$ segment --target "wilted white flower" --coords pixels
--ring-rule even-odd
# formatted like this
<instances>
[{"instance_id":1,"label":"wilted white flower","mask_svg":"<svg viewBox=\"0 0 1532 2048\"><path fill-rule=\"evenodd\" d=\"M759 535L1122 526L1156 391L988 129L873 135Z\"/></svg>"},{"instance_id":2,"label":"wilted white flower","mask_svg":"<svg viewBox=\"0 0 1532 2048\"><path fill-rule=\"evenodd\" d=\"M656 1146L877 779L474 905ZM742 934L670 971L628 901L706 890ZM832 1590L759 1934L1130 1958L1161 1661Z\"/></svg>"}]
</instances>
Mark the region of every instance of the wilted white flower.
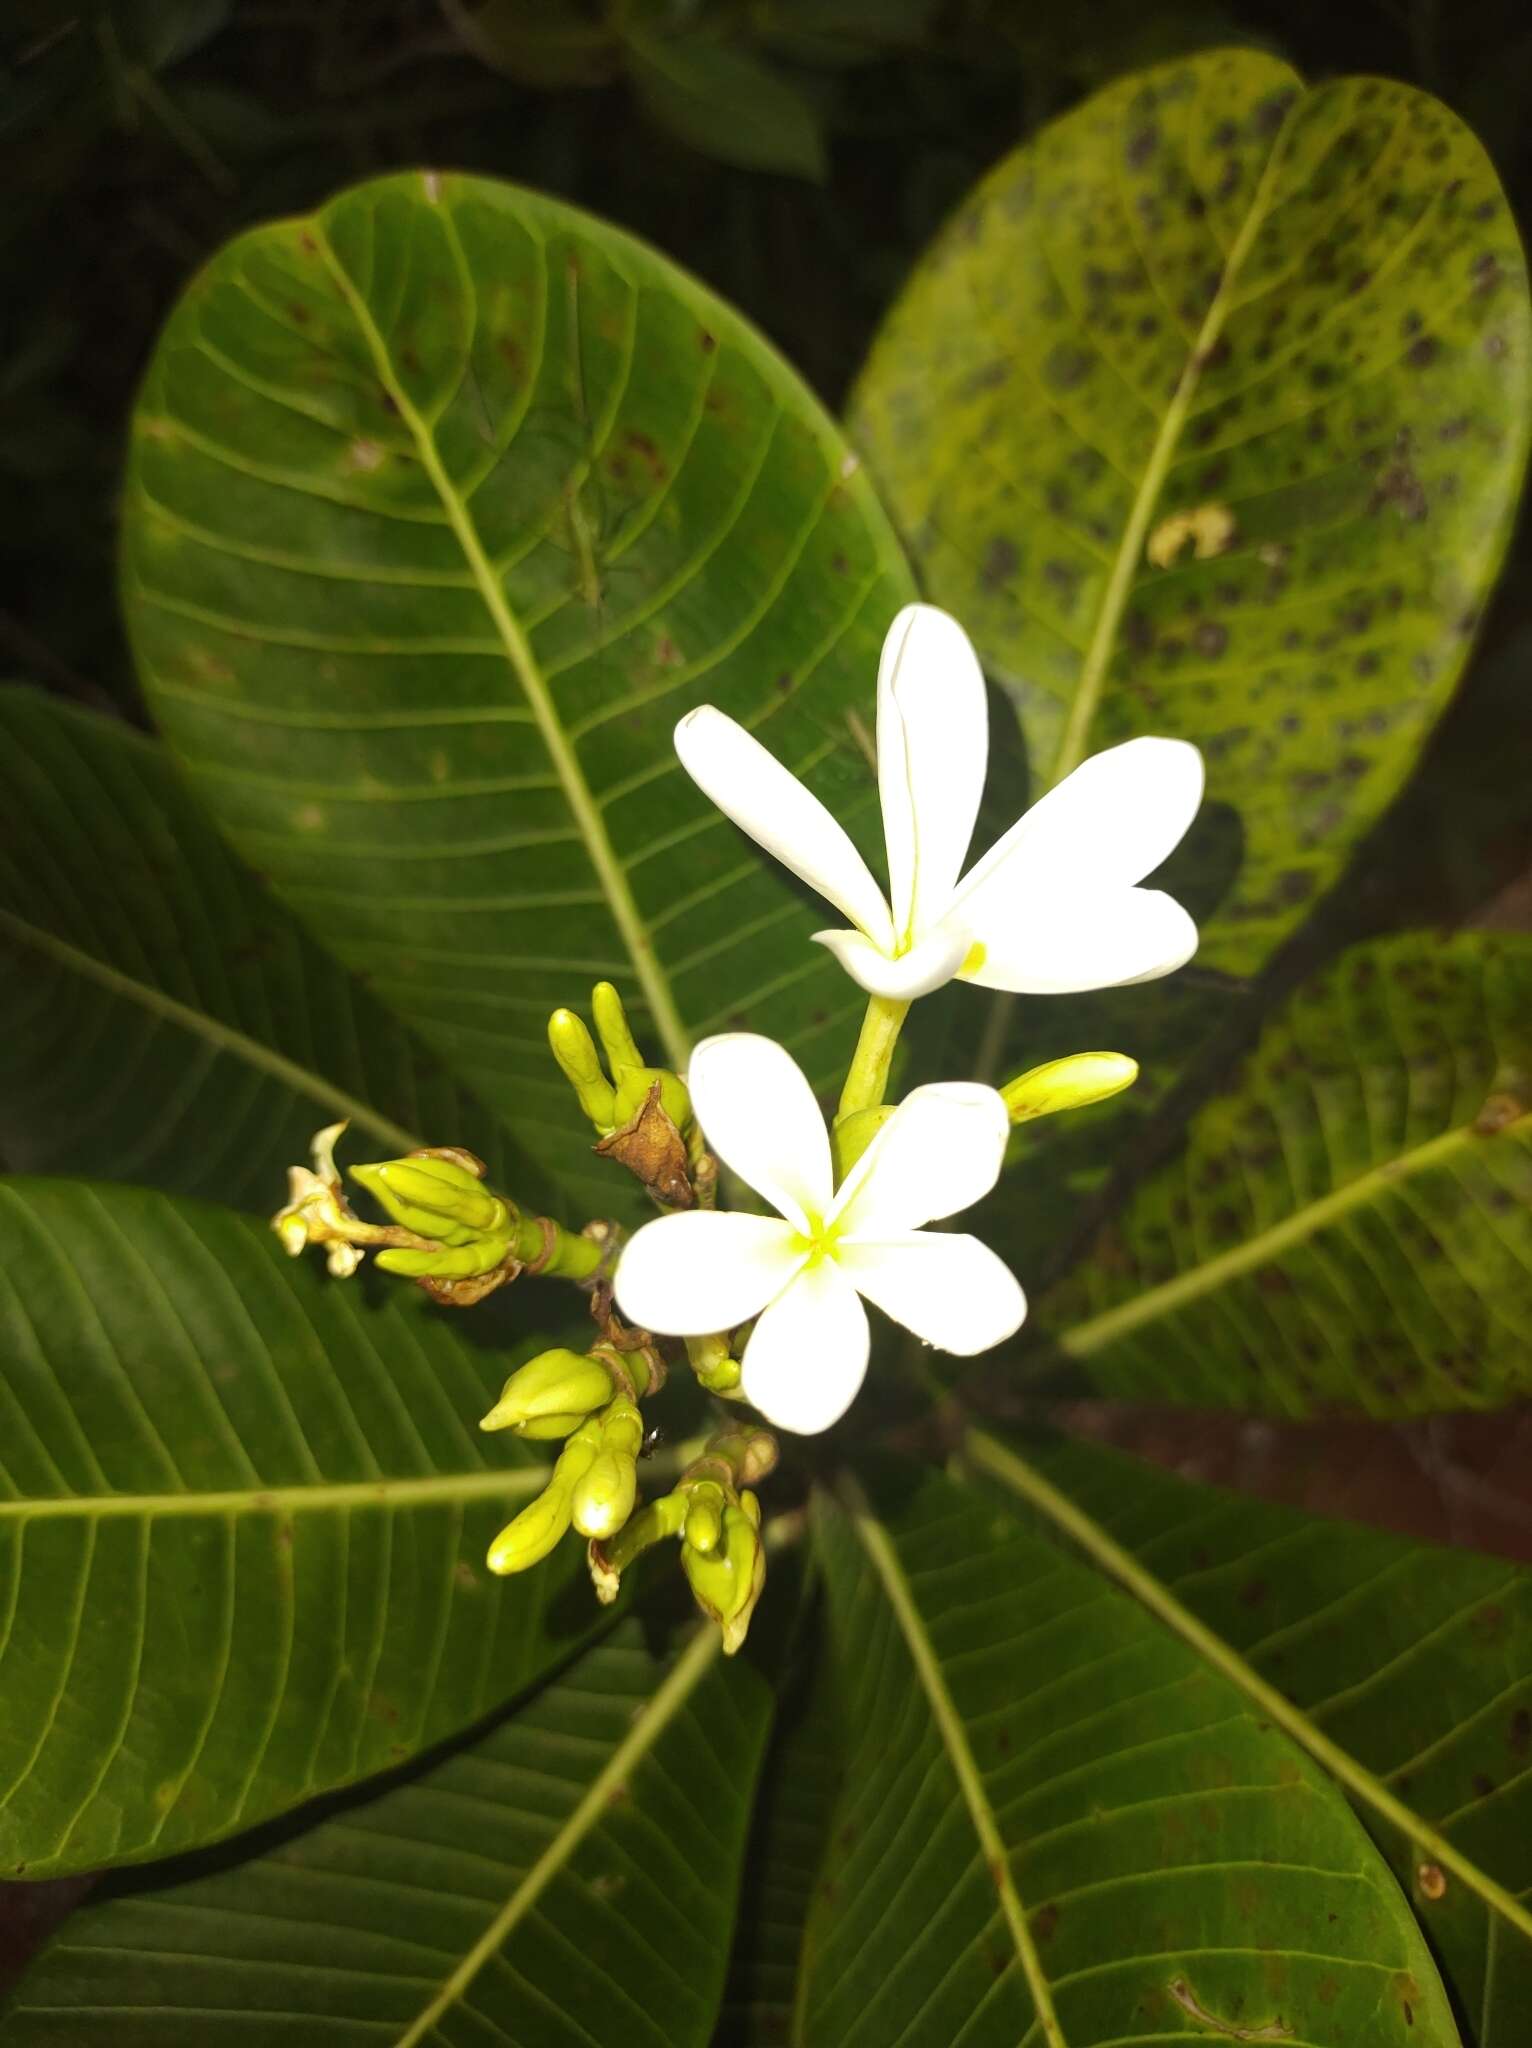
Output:
<instances>
[{"instance_id":1,"label":"wilted white flower","mask_svg":"<svg viewBox=\"0 0 1532 2048\"><path fill-rule=\"evenodd\" d=\"M973 1236L926 1232L922 1226L971 1206L993 1187L1000 1171L1010 1120L997 1091L971 1082L918 1087L898 1106L836 1191L829 1136L809 1083L786 1050L763 1036L739 1033L712 1037L696 1047L687 1076L697 1119L713 1151L779 1212L775 1217L697 1210L656 1219L638 1230L622 1254L614 1283L624 1317L646 1329L683 1336L727 1331L758 1316L742 1359L744 1394L769 1421L806 1435L828 1428L850 1405L865 1374L870 1338L862 1296L931 1345L963 1356L982 1352L1014 1333L1026 1314L1022 1289L1002 1261Z\"/></svg>"},{"instance_id":2,"label":"wilted white flower","mask_svg":"<svg viewBox=\"0 0 1532 2048\"><path fill-rule=\"evenodd\" d=\"M1073 992L1157 978L1186 963L1197 947L1197 929L1186 911L1164 892L1137 887L1175 848L1196 814L1204 788L1201 755L1189 742L1149 737L1134 739L1090 758L1032 807L960 881L987 772L987 697L976 654L958 622L934 606L910 605L897 615L883 645L877 700L878 771L892 903L883 894L849 837L820 801L740 725L710 705L691 711L676 727L675 747L690 776L735 823L845 914L854 928L817 933L863 989L902 1001L930 992L955 976L993 989L1036 994Z\"/></svg>"}]
</instances>

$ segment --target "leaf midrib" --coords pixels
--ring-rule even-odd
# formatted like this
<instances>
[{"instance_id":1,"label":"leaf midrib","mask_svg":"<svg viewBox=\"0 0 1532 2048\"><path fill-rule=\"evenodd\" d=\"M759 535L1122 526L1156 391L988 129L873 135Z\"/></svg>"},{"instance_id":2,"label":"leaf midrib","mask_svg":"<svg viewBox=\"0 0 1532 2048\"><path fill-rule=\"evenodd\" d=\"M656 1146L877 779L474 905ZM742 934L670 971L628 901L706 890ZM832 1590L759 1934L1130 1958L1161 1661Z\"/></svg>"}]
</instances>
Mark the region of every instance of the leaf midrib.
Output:
<instances>
[{"instance_id":1,"label":"leaf midrib","mask_svg":"<svg viewBox=\"0 0 1532 2048\"><path fill-rule=\"evenodd\" d=\"M312 223L319 250L373 357L379 377L416 444L422 465L438 496L542 738L670 1063L684 1068L689 1052L689 1037L626 874L527 636L512 611L478 534L469 509L449 477L429 425L398 378L381 331L334 250L322 219Z\"/></svg>"},{"instance_id":2,"label":"leaf midrib","mask_svg":"<svg viewBox=\"0 0 1532 2048\"><path fill-rule=\"evenodd\" d=\"M1522 1136L1532 1138L1532 1111L1490 1136L1471 1123L1455 1127L1364 1172L1236 1246L1062 1332L1051 1340L1054 1349L1074 1359L1090 1356L1144 1324L1171 1313L1245 1273L1265 1265L1351 1211L1465 1151Z\"/></svg>"},{"instance_id":3,"label":"leaf midrib","mask_svg":"<svg viewBox=\"0 0 1532 2048\"><path fill-rule=\"evenodd\" d=\"M719 1629L703 1623L666 1678L641 1709L625 1737L505 1903L432 2000L395 2042L393 2048L416 2048L448 2010L463 1997L481 1970L505 1945L518 1926L623 1790L630 1773L646 1756L710 1670L721 1649Z\"/></svg>"},{"instance_id":4,"label":"leaf midrib","mask_svg":"<svg viewBox=\"0 0 1532 2048\"><path fill-rule=\"evenodd\" d=\"M880 1582L905 1641L965 1803L1034 2003L1034 2027L1040 2027L1048 2048L1068 2048L1053 2006L1051 1991L1027 1922L1026 1913L1012 1875L1008 1852L962 1724L894 1546L858 1484L848 1475L841 1483L841 1493L853 1527Z\"/></svg>"},{"instance_id":5,"label":"leaf midrib","mask_svg":"<svg viewBox=\"0 0 1532 2048\"><path fill-rule=\"evenodd\" d=\"M425 1141L386 1117L366 1103L244 1033L127 974L4 908L0 908L0 929L58 963L263 1072L330 1112L369 1132L398 1153L420 1148Z\"/></svg>"},{"instance_id":6,"label":"leaf midrib","mask_svg":"<svg viewBox=\"0 0 1532 2048\"><path fill-rule=\"evenodd\" d=\"M240 1514L282 1514L361 1507L399 1507L517 1497L538 1491L547 1480L546 1468L534 1466L400 1479L386 1478L199 1491L51 1496L0 1500L0 1524L52 1519L97 1520Z\"/></svg>"},{"instance_id":7,"label":"leaf midrib","mask_svg":"<svg viewBox=\"0 0 1532 2048\"><path fill-rule=\"evenodd\" d=\"M1087 757L1091 729L1117 643L1117 635L1143 553L1151 519L1173 460L1204 367L1222 332L1239 269L1267 216L1269 185L1281 156L1286 120L1276 135L1245 218L1222 263L1218 287L1194 341L1152 445L1110 573L1046 784L1036 792L1040 796L1066 779ZM993 1082L1003 1056L1017 997L999 992L991 1002L974 1063L974 1078Z\"/></svg>"},{"instance_id":8,"label":"leaf midrib","mask_svg":"<svg viewBox=\"0 0 1532 2048\"><path fill-rule=\"evenodd\" d=\"M1148 530L1204 368L1221 335L1241 267L1268 214L1271 181L1282 160L1286 121L1276 135L1244 220L1223 261L1217 289L1194 341L1152 446L1113 565L1051 771L1049 787L1063 780L1086 756L1090 732L1134 578L1141 561Z\"/></svg>"},{"instance_id":9,"label":"leaf midrib","mask_svg":"<svg viewBox=\"0 0 1532 2048\"><path fill-rule=\"evenodd\" d=\"M1385 1784L1326 1734L1280 1690L1266 1681L1239 1653L1179 1601L1173 1593L1091 1517L1024 1459L985 1431L969 1427L962 1439L962 1457L1049 1520L1099 1567L1290 1737L1358 1803L1369 1808L1403 1836L1415 1858L1432 1861L1463 1883L1486 1907L1532 1941L1532 1910L1455 1847L1451 1841L1389 1791Z\"/></svg>"}]
</instances>

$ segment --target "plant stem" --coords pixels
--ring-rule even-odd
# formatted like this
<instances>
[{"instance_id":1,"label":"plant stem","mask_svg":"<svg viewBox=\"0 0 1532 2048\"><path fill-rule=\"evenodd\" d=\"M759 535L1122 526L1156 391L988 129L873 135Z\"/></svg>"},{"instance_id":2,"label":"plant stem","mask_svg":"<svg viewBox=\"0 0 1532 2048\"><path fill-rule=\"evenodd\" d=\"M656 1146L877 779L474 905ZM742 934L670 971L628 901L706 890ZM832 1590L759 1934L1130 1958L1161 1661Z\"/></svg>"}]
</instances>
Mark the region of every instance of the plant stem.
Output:
<instances>
[{"instance_id":1,"label":"plant stem","mask_svg":"<svg viewBox=\"0 0 1532 2048\"><path fill-rule=\"evenodd\" d=\"M541 1261L537 1269L544 1274L578 1281L590 1278L599 1266L606 1249L605 1242L574 1233L549 1219L520 1214L509 1246L515 1258L524 1263Z\"/></svg>"},{"instance_id":2,"label":"plant stem","mask_svg":"<svg viewBox=\"0 0 1532 2048\"><path fill-rule=\"evenodd\" d=\"M883 1105L892 1055L910 1003L873 995L869 1002L838 1107L837 1122L863 1110Z\"/></svg>"}]
</instances>

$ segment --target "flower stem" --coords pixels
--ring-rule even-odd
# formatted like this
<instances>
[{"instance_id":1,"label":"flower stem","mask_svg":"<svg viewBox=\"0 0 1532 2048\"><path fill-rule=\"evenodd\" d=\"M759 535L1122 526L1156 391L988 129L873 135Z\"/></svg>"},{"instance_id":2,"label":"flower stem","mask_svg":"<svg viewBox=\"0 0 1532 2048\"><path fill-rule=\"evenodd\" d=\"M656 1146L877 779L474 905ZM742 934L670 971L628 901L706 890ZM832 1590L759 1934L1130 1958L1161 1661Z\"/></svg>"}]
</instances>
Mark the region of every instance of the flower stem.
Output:
<instances>
[{"instance_id":1,"label":"flower stem","mask_svg":"<svg viewBox=\"0 0 1532 2048\"><path fill-rule=\"evenodd\" d=\"M539 1272L576 1281L588 1279L598 1270L605 1250L604 1242L572 1232L549 1219L530 1217L523 1213L519 1215L510 1243L510 1251L518 1260L528 1263L540 1260Z\"/></svg>"},{"instance_id":2,"label":"flower stem","mask_svg":"<svg viewBox=\"0 0 1532 2048\"><path fill-rule=\"evenodd\" d=\"M910 1003L873 995L869 1002L838 1107L837 1122L863 1110L880 1107L884 1100L892 1055Z\"/></svg>"}]
</instances>

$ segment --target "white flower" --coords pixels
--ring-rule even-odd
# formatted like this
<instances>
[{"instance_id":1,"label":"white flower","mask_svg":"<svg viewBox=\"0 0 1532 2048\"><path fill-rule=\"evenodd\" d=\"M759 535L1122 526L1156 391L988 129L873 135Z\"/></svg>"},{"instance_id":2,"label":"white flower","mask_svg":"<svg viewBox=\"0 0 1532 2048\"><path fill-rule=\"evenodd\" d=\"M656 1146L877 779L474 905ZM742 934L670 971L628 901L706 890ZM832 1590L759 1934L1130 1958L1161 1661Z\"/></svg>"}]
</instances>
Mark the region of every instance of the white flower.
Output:
<instances>
[{"instance_id":1,"label":"white flower","mask_svg":"<svg viewBox=\"0 0 1532 2048\"><path fill-rule=\"evenodd\" d=\"M1022 817L960 881L981 797L988 755L986 687L972 645L956 620L932 606L910 605L897 614L884 643L878 683L878 770L892 902L887 901L849 837L817 798L736 722L709 705L695 709L676 727L675 747L690 776L735 823L845 914L855 928L815 933L868 992L902 1001L928 993L956 975L982 986L1020 993L1066 993L1153 979L1183 965L1197 949L1197 929L1185 910L1165 893L1135 886L1168 856L1194 818L1204 789L1201 756L1184 741L1147 737L1127 741L1086 761Z\"/></svg>"},{"instance_id":2,"label":"white flower","mask_svg":"<svg viewBox=\"0 0 1532 2048\"><path fill-rule=\"evenodd\" d=\"M697 1118L714 1152L779 1211L778 1217L694 1210L657 1219L638 1230L622 1254L615 1278L616 1297L626 1319L649 1330L685 1336L727 1331L758 1316L743 1356L743 1391L769 1421L806 1435L828 1428L850 1406L865 1373L870 1341L862 1295L927 1342L962 1356L984 1351L1014 1333L1026 1313L1022 1289L1001 1260L973 1236L925 1232L921 1226L970 1206L993 1187L1000 1171L1010 1122L1000 1094L980 1084L946 1083L917 1088L902 1102L836 1191L826 1125L805 1076L784 1048L759 1035L736 1033L708 1038L695 1049L687 1077Z\"/></svg>"}]
</instances>

